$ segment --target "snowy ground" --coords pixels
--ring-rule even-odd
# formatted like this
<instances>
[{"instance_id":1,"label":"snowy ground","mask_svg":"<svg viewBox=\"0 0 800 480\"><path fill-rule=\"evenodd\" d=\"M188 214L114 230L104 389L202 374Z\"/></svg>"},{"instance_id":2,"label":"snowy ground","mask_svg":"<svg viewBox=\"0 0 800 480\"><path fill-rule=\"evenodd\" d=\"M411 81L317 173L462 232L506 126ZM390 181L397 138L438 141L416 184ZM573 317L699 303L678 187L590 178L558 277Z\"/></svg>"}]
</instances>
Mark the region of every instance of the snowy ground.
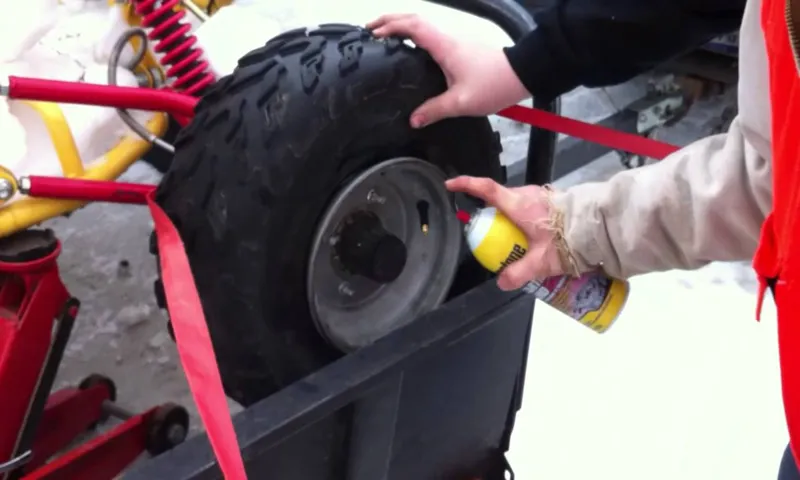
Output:
<instances>
[{"instance_id":1,"label":"snowy ground","mask_svg":"<svg viewBox=\"0 0 800 480\"><path fill-rule=\"evenodd\" d=\"M671 272L634 278L628 306L612 331L600 337L544 307L536 308L524 406L515 431L510 458L519 478L555 480L593 479L704 480L773 478L786 438L779 391L774 309L767 300L761 325L754 322L754 281L747 265L713 265L696 272ZM155 268L146 246L151 224L146 209L127 206L94 205L51 223L65 245L60 263L68 289L83 302L80 317L57 383L71 383L94 371L117 379L120 400L127 407L140 410L162 401L177 401L194 410L174 347L166 332L164 315L155 308L152 290ZM601 91L578 90L565 97L562 110L568 115L589 120L599 119L626 103L643 85L634 83ZM714 99L693 110L686 120L669 131L671 141L685 143L703 134L703 126L728 100ZM560 181L560 185L608 177L622 168L613 153ZM505 163L516 161L524 155L525 129L496 118L506 146ZM287 28L305 24L302 3L270 1L270 15ZM124 176L127 181L155 182L158 176L145 165L137 165ZM330 15L344 15L365 3L317 2L318 8L330 7ZM370 11L402 10L382 8L382 2L370 2Z\"/></svg>"}]
</instances>

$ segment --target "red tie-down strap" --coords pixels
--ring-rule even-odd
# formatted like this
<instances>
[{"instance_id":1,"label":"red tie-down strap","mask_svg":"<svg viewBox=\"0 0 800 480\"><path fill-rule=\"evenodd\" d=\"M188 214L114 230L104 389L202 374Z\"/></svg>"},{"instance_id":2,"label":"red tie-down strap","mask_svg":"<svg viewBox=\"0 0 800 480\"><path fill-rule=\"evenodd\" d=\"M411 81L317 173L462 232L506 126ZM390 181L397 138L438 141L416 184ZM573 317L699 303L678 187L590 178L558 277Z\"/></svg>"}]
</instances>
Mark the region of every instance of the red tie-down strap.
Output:
<instances>
[{"instance_id":1,"label":"red tie-down strap","mask_svg":"<svg viewBox=\"0 0 800 480\"><path fill-rule=\"evenodd\" d=\"M85 201L93 201L148 205L153 221L158 246L161 275L168 309L175 336L178 353L188 384L221 471L226 480L246 480L247 476L223 387L215 354L200 300L183 243L177 230L167 215L154 200L155 186L149 185L36 176L30 176L19 179L20 191L30 196Z\"/></svg>"},{"instance_id":2,"label":"red tie-down strap","mask_svg":"<svg viewBox=\"0 0 800 480\"><path fill-rule=\"evenodd\" d=\"M212 343L185 249L179 234L167 215L154 200L155 187L150 185L32 176L20 180L20 189L29 196L87 201L141 204L147 204L153 219L157 238L162 279L171 322L174 330L179 356L194 400L224 478L228 480L245 480L247 477L226 399ZM614 149L659 159L675 151L678 147L639 136L521 106L514 106L499 112L503 116L540 128L572 136Z\"/></svg>"},{"instance_id":3,"label":"red tie-down strap","mask_svg":"<svg viewBox=\"0 0 800 480\"><path fill-rule=\"evenodd\" d=\"M246 480L247 476L230 414L209 332L184 246L177 230L166 214L156 203L153 190L147 196L147 204L154 222L158 246L161 274L168 310L176 339L177 348L185 375L222 473L226 480Z\"/></svg>"},{"instance_id":4,"label":"red tie-down strap","mask_svg":"<svg viewBox=\"0 0 800 480\"><path fill-rule=\"evenodd\" d=\"M635 134L615 130L604 126L592 124L558 115L538 109L516 105L498 112L498 115L546 130L567 135L605 146L611 149L624 151L635 154L660 160L679 149L679 147L666 143L654 140Z\"/></svg>"}]
</instances>

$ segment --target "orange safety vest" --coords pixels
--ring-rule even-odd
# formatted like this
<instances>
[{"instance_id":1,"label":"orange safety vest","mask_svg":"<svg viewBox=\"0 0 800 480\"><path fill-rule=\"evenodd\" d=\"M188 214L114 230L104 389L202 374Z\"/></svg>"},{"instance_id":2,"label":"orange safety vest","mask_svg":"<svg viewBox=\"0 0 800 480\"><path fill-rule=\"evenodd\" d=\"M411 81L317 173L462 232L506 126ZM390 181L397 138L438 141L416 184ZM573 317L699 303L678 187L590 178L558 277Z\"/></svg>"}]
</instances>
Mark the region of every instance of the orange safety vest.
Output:
<instances>
[{"instance_id":1,"label":"orange safety vest","mask_svg":"<svg viewBox=\"0 0 800 480\"><path fill-rule=\"evenodd\" d=\"M791 0L763 0L761 18L769 64L769 73L773 167L773 209L762 227L761 238L753 264L760 281L759 308L768 282L772 284L778 315L778 333L783 399L791 446L795 460L800 452L800 214L800 129L800 72L795 57L793 42L800 39L790 32L800 36L800 31L792 27L792 13Z\"/></svg>"}]
</instances>

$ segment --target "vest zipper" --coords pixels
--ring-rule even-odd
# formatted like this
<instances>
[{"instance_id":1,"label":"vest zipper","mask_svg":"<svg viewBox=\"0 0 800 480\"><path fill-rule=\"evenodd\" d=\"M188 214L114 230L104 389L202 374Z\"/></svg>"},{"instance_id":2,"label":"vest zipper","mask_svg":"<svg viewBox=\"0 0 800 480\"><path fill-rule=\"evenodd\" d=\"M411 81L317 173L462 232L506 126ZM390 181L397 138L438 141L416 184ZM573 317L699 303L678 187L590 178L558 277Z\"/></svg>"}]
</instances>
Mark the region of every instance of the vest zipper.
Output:
<instances>
[{"instance_id":1,"label":"vest zipper","mask_svg":"<svg viewBox=\"0 0 800 480\"><path fill-rule=\"evenodd\" d=\"M798 70L798 74L800 75L800 36L798 36L798 29L794 19L794 10L793 6L794 0L785 0L785 18L789 37L795 63Z\"/></svg>"}]
</instances>

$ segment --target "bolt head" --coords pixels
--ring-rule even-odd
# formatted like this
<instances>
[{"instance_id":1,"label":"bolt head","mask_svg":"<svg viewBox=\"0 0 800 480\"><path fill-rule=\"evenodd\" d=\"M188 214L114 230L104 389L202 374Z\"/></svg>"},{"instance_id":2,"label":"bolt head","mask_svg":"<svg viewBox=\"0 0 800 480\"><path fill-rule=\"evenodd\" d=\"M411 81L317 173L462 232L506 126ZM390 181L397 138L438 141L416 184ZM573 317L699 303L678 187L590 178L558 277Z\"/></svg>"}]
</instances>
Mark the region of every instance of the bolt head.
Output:
<instances>
[{"instance_id":1,"label":"bolt head","mask_svg":"<svg viewBox=\"0 0 800 480\"><path fill-rule=\"evenodd\" d=\"M186 429L182 425L174 424L169 427L167 431L167 438L172 445L177 445L181 443L185 440L187 433Z\"/></svg>"},{"instance_id":2,"label":"bolt head","mask_svg":"<svg viewBox=\"0 0 800 480\"><path fill-rule=\"evenodd\" d=\"M14 190L13 186L9 180L5 179L0 179L0 200L8 200L13 196Z\"/></svg>"},{"instance_id":3,"label":"bolt head","mask_svg":"<svg viewBox=\"0 0 800 480\"><path fill-rule=\"evenodd\" d=\"M340 284L338 289L339 293L345 296L352 297L355 293L348 283L344 282Z\"/></svg>"},{"instance_id":4,"label":"bolt head","mask_svg":"<svg viewBox=\"0 0 800 480\"><path fill-rule=\"evenodd\" d=\"M386 198L380 195L374 190L370 190L367 196L367 198L368 202L372 203L383 204L386 202Z\"/></svg>"}]
</instances>

